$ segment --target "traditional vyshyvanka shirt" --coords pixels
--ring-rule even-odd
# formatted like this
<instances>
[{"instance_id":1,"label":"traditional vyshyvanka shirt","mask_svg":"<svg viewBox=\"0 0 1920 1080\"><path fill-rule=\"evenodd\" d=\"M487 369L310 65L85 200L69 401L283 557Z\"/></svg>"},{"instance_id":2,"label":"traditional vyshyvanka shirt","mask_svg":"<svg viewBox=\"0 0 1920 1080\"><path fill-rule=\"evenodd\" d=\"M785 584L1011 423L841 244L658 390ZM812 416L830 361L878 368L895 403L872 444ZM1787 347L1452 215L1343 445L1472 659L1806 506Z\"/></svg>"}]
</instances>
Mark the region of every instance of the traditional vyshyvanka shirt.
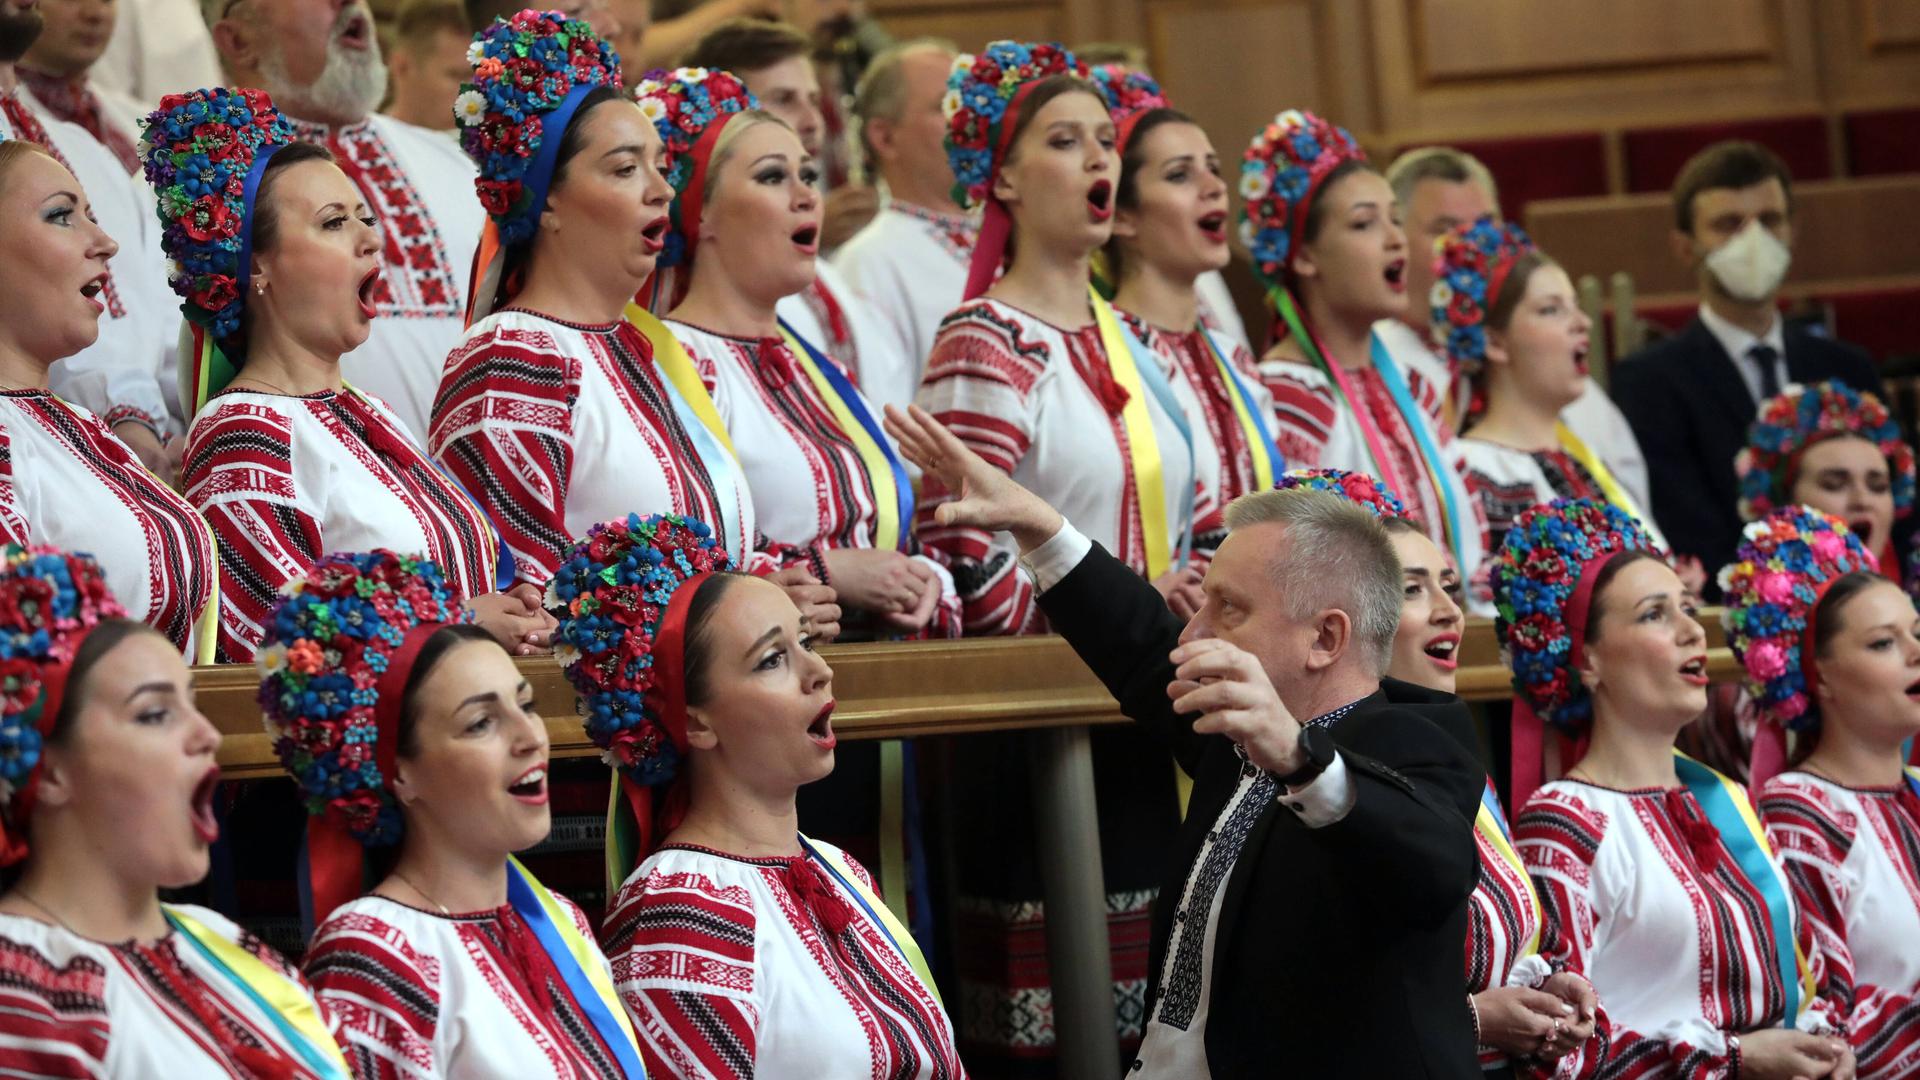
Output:
<instances>
[{"instance_id":1,"label":"traditional vyshyvanka shirt","mask_svg":"<svg viewBox=\"0 0 1920 1080\"><path fill-rule=\"evenodd\" d=\"M337 1037L360 1080L435 1080L446 1077L594 1079L620 1076L617 1061L529 924L510 904L491 910L440 916L371 894L339 907L318 927L304 967L319 999L334 1015ZM592 928L576 904L554 894L580 933L592 942Z\"/></svg>"},{"instance_id":2,"label":"traditional vyshyvanka shirt","mask_svg":"<svg viewBox=\"0 0 1920 1080\"><path fill-rule=\"evenodd\" d=\"M29 917L0 913L0 951L7 977L0 981L0 1075L73 1078L178 1077L307 1078L317 1076L278 1020L179 927L153 942L102 943ZM311 1008L324 1031L324 1020L299 972L265 944L210 909L182 905L171 908L258 961Z\"/></svg>"},{"instance_id":3,"label":"traditional vyshyvanka shirt","mask_svg":"<svg viewBox=\"0 0 1920 1080\"><path fill-rule=\"evenodd\" d=\"M982 297L958 307L943 323L917 401L981 456L1041 497L1137 572L1147 573L1147 547L1138 488L1122 415L1128 394L1115 382L1096 324L1064 330L997 300ZM921 543L946 555L962 599L968 634L1032 633L1043 626L1032 583L1017 566L1017 552L1008 536L978 529L937 525L932 512L953 496L931 477L925 479L918 523ZM1152 429L1164 463L1161 479L1169 529L1177 527L1178 511L1198 490L1184 460L1184 440L1171 416L1147 393Z\"/></svg>"},{"instance_id":4,"label":"traditional vyshyvanka shirt","mask_svg":"<svg viewBox=\"0 0 1920 1080\"><path fill-rule=\"evenodd\" d=\"M210 634L218 568L213 537L193 506L147 471L132 450L112 434L97 416L46 391L0 391L0 543L41 544L92 554L101 565L107 584L131 616L152 625L192 660L211 660L211 653L200 655L203 633Z\"/></svg>"},{"instance_id":5,"label":"traditional vyshyvanka shirt","mask_svg":"<svg viewBox=\"0 0 1920 1080\"><path fill-rule=\"evenodd\" d=\"M450 357L433 416L429 449L488 511L513 556L518 579L543 587L556 571L567 545L599 523L632 514L685 514L712 525L717 539L750 570L768 569L776 561L757 540L753 505L746 485L715 480L739 472L729 461L708 461L688 402L655 362L652 345L631 323L573 324L511 307L491 314L471 327L464 344Z\"/></svg>"},{"instance_id":6,"label":"traditional vyshyvanka shirt","mask_svg":"<svg viewBox=\"0 0 1920 1080\"><path fill-rule=\"evenodd\" d=\"M128 420L142 423L161 435L181 430L174 380L175 345L180 324L179 301L168 286L150 194L143 182L129 175L107 148L78 126L54 118L23 89L0 97L0 138L33 141L47 148L78 180L101 227L120 247L109 264L107 281L97 300L106 308L98 320L99 334L92 345L54 364L49 375L53 391L97 413L110 428Z\"/></svg>"},{"instance_id":7,"label":"traditional vyshyvanka shirt","mask_svg":"<svg viewBox=\"0 0 1920 1080\"><path fill-rule=\"evenodd\" d=\"M1912 780L1895 788L1850 788L1799 770L1777 775L1763 786L1759 809L1769 837L1781 855L1803 915L1811 927L1814 954L1809 958L1821 980L1822 993L1835 1001L1855 1052L1860 1078L1920 1077L1920 922L1920 793Z\"/></svg>"},{"instance_id":8,"label":"traditional vyshyvanka shirt","mask_svg":"<svg viewBox=\"0 0 1920 1080\"><path fill-rule=\"evenodd\" d=\"M377 114L339 129L295 121L296 137L326 146L362 194L383 235L382 271L372 296L378 313L366 342L340 359L346 378L389 406L413 439L424 442L445 362L463 340L467 285L475 250L487 216L474 193L475 166L447 135Z\"/></svg>"},{"instance_id":9,"label":"traditional vyshyvanka shirt","mask_svg":"<svg viewBox=\"0 0 1920 1080\"><path fill-rule=\"evenodd\" d=\"M424 453L385 405L351 387L298 397L229 389L210 400L193 422L184 457L183 481L189 498L205 517L219 541L223 601L218 652L228 662L248 662L264 636L284 583L303 576L325 553L385 549L430 559L441 568L458 602L495 591L500 549L486 514Z\"/></svg>"},{"instance_id":10,"label":"traditional vyshyvanka shirt","mask_svg":"<svg viewBox=\"0 0 1920 1080\"><path fill-rule=\"evenodd\" d=\"M1694 794L1685 788L1621 791L1569 779L1546 784L1528 801L1515 823L1516 845L1533 877L1545 911L1541 955L1589 977L1612 1023L1603 1061L1593 1060L1598 1040L1575 1052L1574 1076L1720 1078L1735 1075L1738 1061L1728 1037L1782 1025L1789 991L1777 961L1779 947L1763 890L1745 872ZM1819 998L1804 1002L1795 1023L1803 1030L1828 1031L1834 1028L1831 1004Z\"/></svg>"},{"instance_id":11,"label":"traditional vyshyvanka shirt","mask_svg":"<svg viewBox=\"0 0 1920 1080\"><path fill-rule=\"evenodd\" d=\"M781 337L750 339L717 334L683 322L669 320L666 324L690 356L729 433L753 496L756 521L761 533L775 542L809 552L818 577L831 584L823 553L832 548L873 548L884 524L890 546L905 550L912 522L901 519L896 476L886 462L863 458L861 444L874 451L880 445L867 431L849 432L852 409L841 415L818 384L791 343ZM949 584L934 625L944 637L959 635L959 601ZM856 387L851 401L877 424L881 413ZM943 579L950 580L944 567L927 559ZM834 358L822 353L817 360L835 365Z\"/></svg>"},{"instance_id":12,"label":"traditional vyshyvanka shirt","mask_svg":"<svg viewBox=\"0 0 1920 1080\"><path fill-rule=\"evenodd\" d=\"M1265 434L1270 437L1275 425L1273 403L1250 353L1221 331L1195 328L1180 332L1155 326L1116 307L1125 329L1143 343L1159 362L1186 414L1192 436L1196 477L1200 493L1194 519L1195 553L1208 559L1225 537L1224 507L1235 498L1261 489L1256 462L1261 428L1250 432L1236 408L1236 393L1244 395L1243 406L1260 414ZM1237 384L1221 371L1215 352L1220 349L1239 377ZM1284 471L1283 463L1267 461L1268 485Z\"/></svg>"},{"instance_id":13,"label":"traditional vyshyvanka shirt","mask_svg":"<svg viewBox=\"0 0 1920 1080\"><path fill-rule=\"evenodd\" d=\"M792 1077L872 1077L887 1080L958 1080L965 1077L946 1012L860 898L809 854L786 858L746 858L693 846L669 845L649 856L622 887L611 904L604 935L616 983L633 1016L650 1075L690 1080ZM853 874L872 892L866 871L834 846L813 840L813 848L842 875Z\"/></svg>"},{"instance_id":14,"label":"traditional vyshyvanka shirt","mask_svg":"<svg viewBox=\"0 0 1920 1080\"><path fill-rule=\"evenodd\" d=\"M888 329L897 355L906 361L901 372L890 377L869 368L862 372L862 389L874 400L904 407L913 398L942 320L961 302L979 227L978 215L938 212L895 200L835 253L833 264Z\"/></svg>"}]
</instances>

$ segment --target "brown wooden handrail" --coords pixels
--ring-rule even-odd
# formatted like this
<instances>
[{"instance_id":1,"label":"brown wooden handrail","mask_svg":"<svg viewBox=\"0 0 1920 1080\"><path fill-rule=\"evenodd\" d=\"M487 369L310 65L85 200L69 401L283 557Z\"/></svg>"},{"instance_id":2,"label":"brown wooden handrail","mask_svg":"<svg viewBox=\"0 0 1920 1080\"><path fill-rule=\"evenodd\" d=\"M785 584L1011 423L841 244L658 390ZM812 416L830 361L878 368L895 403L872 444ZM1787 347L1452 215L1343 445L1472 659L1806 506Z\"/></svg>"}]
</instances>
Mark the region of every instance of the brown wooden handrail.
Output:
<instances>
[{"instance_id":1,"label":"brown wooden handrail","mask_svg":"<svg viewBox=\"0 0 1920 1080\"><path fill-rule=\"evenodd\" d=\"M1061 637L1040 636L933 642L832 645L821 651L835 671L835 729L845 739L901 738L1124 722L1116 704ZM258 677L250 664L197 668L198 705L225 735L218 758L230 779L269 777L280 772L257 705ZM595 753L575 715L575 695L554 659L541 657L518 661L534 689L537 707L547 720L554 755L575 756ZM1457 687L1464 698L1482 701L1505 699L1512 691L1489 620L1470 620L1463 637ZM1718 683L1736 678L1736 664L1722 642L1717 609L1701 616L1709 634L1709 674Z\"/></svg>"}]
</instances>

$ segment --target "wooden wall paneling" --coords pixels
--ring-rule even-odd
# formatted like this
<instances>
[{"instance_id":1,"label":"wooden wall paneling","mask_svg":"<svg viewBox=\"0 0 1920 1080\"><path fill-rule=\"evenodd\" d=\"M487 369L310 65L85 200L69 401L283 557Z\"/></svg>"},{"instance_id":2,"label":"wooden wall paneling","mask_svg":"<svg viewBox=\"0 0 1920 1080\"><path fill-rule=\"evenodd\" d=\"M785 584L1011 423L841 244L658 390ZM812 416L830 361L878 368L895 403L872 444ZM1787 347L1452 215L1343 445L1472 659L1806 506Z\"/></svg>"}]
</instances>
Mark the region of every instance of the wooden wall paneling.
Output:
<instances>
[{"instance_id":1,"label":"wooden wall paneling","mask_svg":"<svg viewBox=\"0 0 1920 1080\"><path fill-rule=\"evenodd\" d=\"M1254 133L1284 108L1310 108L1338 118L1338 95L1330 75L1335 63L1328 50L1321 3L1301 0L1145 0L1143 14L1152 69L1173 102L1207 129L1230 172L1237 174L1237 161Z\"/></svg>"},{"instance_id":2,"label":"wooden wall paneling","mask_svg":"<svg viewBox=\"0 0 1920 1080\"><path fill-rule=\"evenodd\" d=\"M932 36L953 40L962 50L975 51L994 40L1061 40L1068 32L1063 5L1057 0L1038 2L1015 0L869 0L868 8L896 38Z\"/></svg>"},{"instance_id":3,"label":"wooden wall paneling","mask_svg":"<svg viewBox=\"0 0 1920 1080\"><path fill-rule=\"evenodd\" d=\"M1699 118L1815 111L1820 105L1820 66L1815 39L1816 7L1810 0L1703 0L1676 5L1669 0L1611 0L1603 5L1581 0L1372 0L1369 8L1385 123L1396 139L1503 135L1686 122Z\"/></svg>"},{"instance_id":4,"label":"wooden wall paneling","mask_svg":"<svg viewBox=\"0 0 1920 1080\"><path fill-rule=\"evenodd\" d=\"M1920 96L1920 3L1913 0L1838 0L1820 6L1820 56L1829 104L1838 111L1912 105Z\"/></svg>"}]
</instances>

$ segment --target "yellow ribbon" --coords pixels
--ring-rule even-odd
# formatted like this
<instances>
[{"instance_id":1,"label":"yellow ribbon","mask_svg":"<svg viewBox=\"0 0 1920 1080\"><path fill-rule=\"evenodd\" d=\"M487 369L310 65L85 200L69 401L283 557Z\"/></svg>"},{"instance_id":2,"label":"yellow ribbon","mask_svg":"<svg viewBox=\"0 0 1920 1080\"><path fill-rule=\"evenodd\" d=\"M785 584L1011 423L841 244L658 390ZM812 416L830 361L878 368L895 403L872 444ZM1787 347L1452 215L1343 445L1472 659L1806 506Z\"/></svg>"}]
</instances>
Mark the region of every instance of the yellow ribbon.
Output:
<instances>
[{"instance_id":1,"label":"yellow ribbon","mask_svg":"<svg viewBox=\"0 0 1920 1080\"><path fill-rule=\"evenodd\" d=\"M1128 444L1135 486L1139 497L1141 523L1149 580L1157 578L1171 569L1171 540L1163 476L1163 463L1144 386L1118 322L1108 302L1089 285L1089 295L1104 353L1115 381L1129 395L1121 416Z\"/></svg>"},{"instance_id":2,"label":"yellow ribbon","mask_svg":"<svg viewBox=\"0 0 1920 1080\"><path fill-rule=\"evenodd\" d=\"M322 1020L312 997L304 988L178 907L164 904L166 912L176 924L258 998L261 1005L277 1012L280 1019L309 1044L309 1048L339 1069L339 1077L351 1076L351 1072L326 1023Z\"/></svg>"},{"instance_id":3,"label":"yellow ribbon","mask_svg":"<svg viewBox=\"0 0 1920 1080\"><path fill-rule=\"evenodd\" d=\"M1255 476L1253 491L1267 491L1273 487L1276 479L1272 457L1274 445L1256 420L1252 408L1252 402L1247 396L1238 373L1231 369L1229 360L1212 336L1212 332L1202 326L1198 330L1214 359L1251 457Z\"/></svg>"},{"instance_id":4,"label":"yellow ribbon","mask_svg":"<svg viewBox=\"0 0 1920 1080\"><path fill-rule=\"evenodd\" d=\"M1483 801L1478 810L1475 821L1475 828L1514 871L1518 880L1522 882L1535 915L1534 929L1525 947L1517 956L1525 956L1537 953L1544 912L1528 871L1496 818Z\"/></svg>"},{"instance_id":5,"label":"yellow ribbon","mask_svg":"<svg viewBox=\"0 0 1920 1080\"><path fill-rule=\"evenodd\" d=\"M539 901L556 930L593 988L634 1046L638 1045L626 1007L603 964L607 960L599 948L582 934L567 910L541 882L514 856L509 855L509 861L516 867ZM618 780L616 776L615 787L617 792Z\"/></svg>"},{"instance_id":6,"label":"yellow ribbon","mask_svg":"<svg viewBox=\"0 0 1920 1080\"><path fill-rule=\"evenodd\" d=\"M864 903L865 909L873 915L900 950L912 970L935 1000L945 1006L921 949L906 927L884 903L869 888L854 860L843 851L838 851L838 857L846 871L834 875L857 894Z\"/></svg>"},{"instance_id":7,"label":"yellow ribbon","mask_svg":"<svg viewBox=\"0 0 1920 1080\"><path fill-rule=\"evenodd\" d=\"M783 321L779 330L794 361L802 368L829 409L841 431L853 444L871 483L875 504L875 517L872 544L875 549L892 550L899 548L903 530L908 524L900 520L900 502L894 472L884 449L852 412L847 403L812 358L810 350L797 341Z\"/></svg>"},{"instance_id":8,"label":"yellow ribbon","mask_svg":"<svg viewBox=\"0 0 1920 1080\"><path fill-rule=\"evenodd\" d=\"M684 347L661 320L635 301L625 308L625 319L641 332L653 346L655 361L671 384L676 388L699 420L727 451L737 466L739 456L694 363Z\"/></svg>"},{"instance_id":9,"label":"yellow ribbon","mask_svg":"<svg viewBox=\"0 0 1920 1080\"><path fill-rule=\"evenodd\" d=\"M1556 435L1562 449L1585 469L1599 485L1607 501L1640 521L1645 519L1631 497L1619 483L1598 455L1563 422L1556 422Z\"/></svg>"}]
</instances>

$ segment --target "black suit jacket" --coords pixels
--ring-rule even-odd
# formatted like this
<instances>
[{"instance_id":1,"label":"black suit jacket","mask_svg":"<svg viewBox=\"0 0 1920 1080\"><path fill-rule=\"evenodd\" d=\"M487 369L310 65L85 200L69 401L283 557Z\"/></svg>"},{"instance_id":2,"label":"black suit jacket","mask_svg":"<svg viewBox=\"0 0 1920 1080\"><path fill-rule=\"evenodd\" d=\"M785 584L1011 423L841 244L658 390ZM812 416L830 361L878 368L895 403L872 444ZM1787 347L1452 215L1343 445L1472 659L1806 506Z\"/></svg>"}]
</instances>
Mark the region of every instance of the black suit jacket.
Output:
<instances>
[{"instance_id":1,"label":"black suit jacket","mask_svg":"<svg viewBox=\"0 0 1920 1080\"><path fill-rule=\"evenodd\" d=\"M1612 395L1634 431L1649 467L1653 516L1677 554L1698 556L1704 564L1711 582L1736 551L1742 526L1738 511L1738 484L1732 461L1746 443L1757 409L1736 367L1709 329L1696 317L1679 336L1653 344L1623 361L1612 374ZM1805 385L1836 378L1863 392L1882 393L1879 378L1870 356L1855 347L1816 336L1789 324L1783 332L1789 380Z\"/></svg>"},{"instance_id":2,"label":"black suit jacket","mask_svg":"<svg viewBox=\"0 0 1920 1080\"><path fill-rule=\"evenodd\" d=\"M1216 938L1205 1046L1214 1077L1480 1078L1466 1003L1463 954L1469 898L1479 872L1471 824L1485 775L1457 741L1431 721L1463 727L1471 723L1459 698L1390 680L1330 729L1356 791L1356 804L1341 822L1310 830L1275 800L1262 809L1226 882ZM1126 715L1163 739L1195 782L1189 812L1164 867L1152 919L1148 1013L1151 1019L1171 930L1191 866L1239 782L1241 762L1227 738L1193 732L1194 714L1176 715L1165 692L1175 670L1168 658L1183 628L1151 586L1095 544L1089 555L1039 600L1050 621L1115 696Z\"/></svg>"}]
</instances>

